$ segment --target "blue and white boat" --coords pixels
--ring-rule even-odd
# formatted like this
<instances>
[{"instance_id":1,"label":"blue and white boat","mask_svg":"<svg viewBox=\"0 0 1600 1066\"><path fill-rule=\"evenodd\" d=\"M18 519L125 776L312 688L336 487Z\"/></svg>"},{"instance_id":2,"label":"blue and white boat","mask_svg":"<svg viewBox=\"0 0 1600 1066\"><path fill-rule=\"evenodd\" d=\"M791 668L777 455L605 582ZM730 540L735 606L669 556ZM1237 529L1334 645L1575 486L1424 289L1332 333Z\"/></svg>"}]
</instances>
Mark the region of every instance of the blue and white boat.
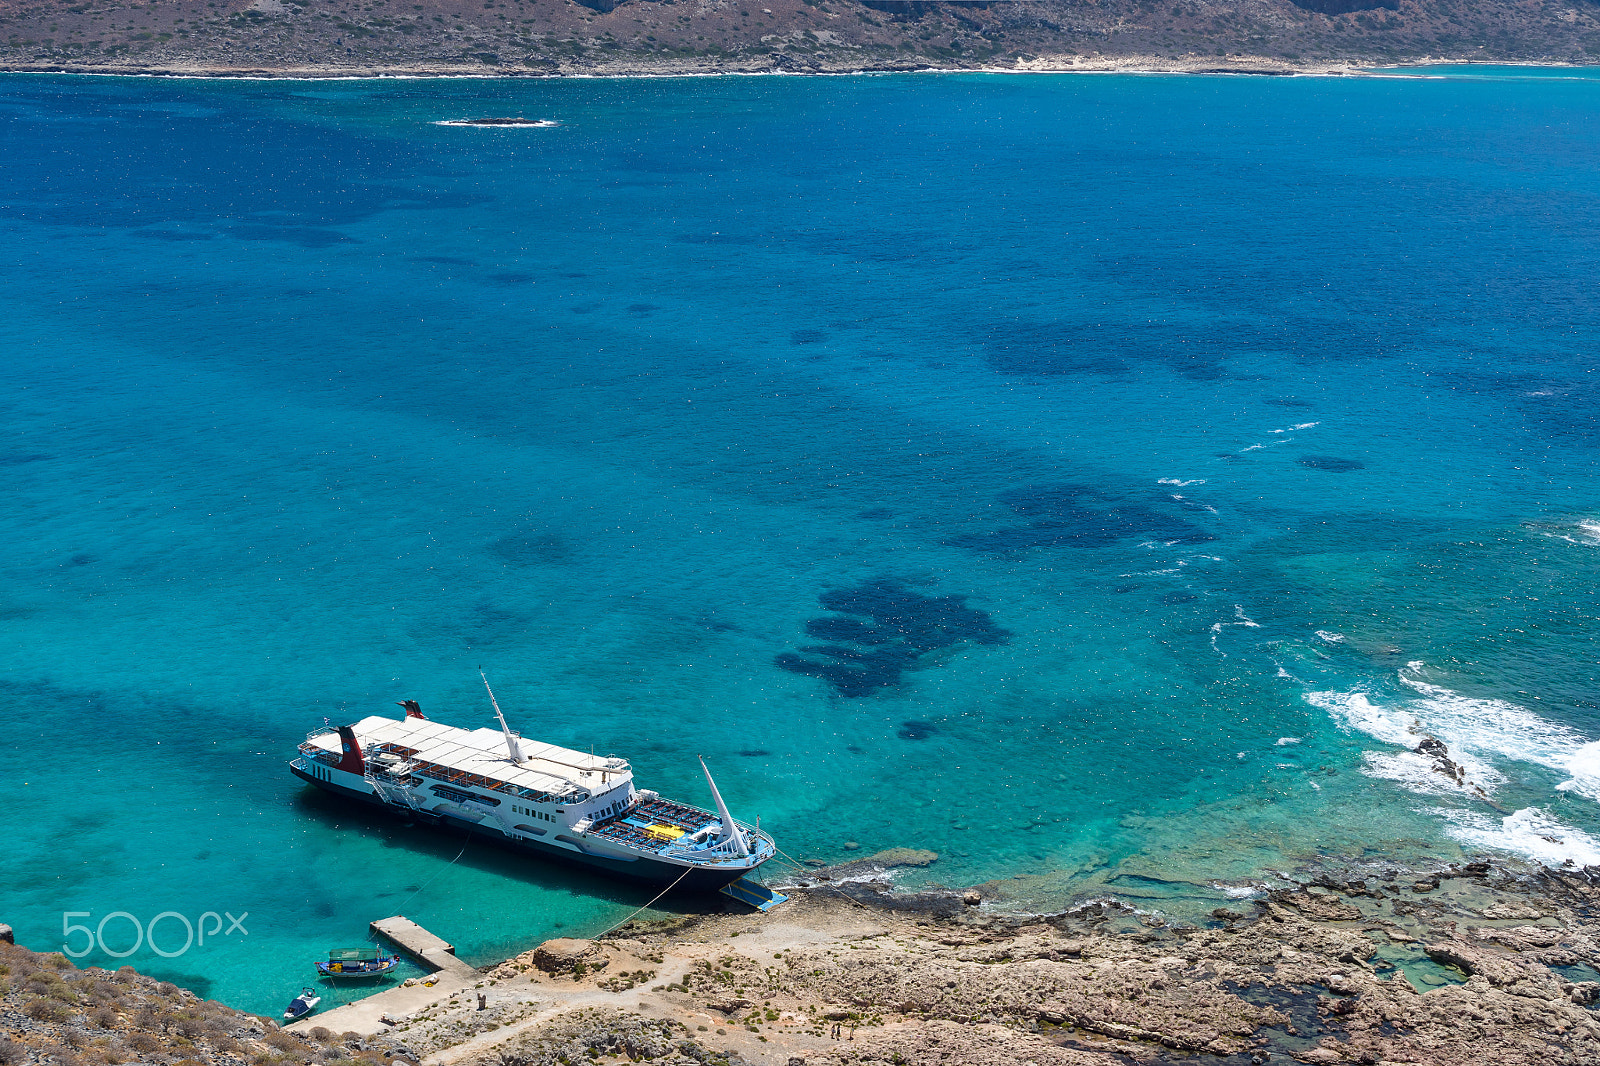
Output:
<instances>
[{"instance_id":1,"label":"blue and white boat","mask_svg":"<svg viewBox=\"0 0 1600 1066\"><path fill-rule=\"evenodd\" d=\"M337 978L368 978L386 975L395 969L399 963L398 957L384 953L381 949L361 948L357 949L336 949L328 951L328 961L315 963L318 972L324 977Z\"/></svg>"},{"instance_id":2,"label":"blue and white boat","mask_svg":"<svg viewBox=\"0 0 1600 1066\"><path fill-rule=\"evenodd\" d=\"M282 1015L285 1022L292 1022L308 1015L314 1010L320 1002L320 998L312 987L304 987L300 995L295 998Z\"/></svg>"}]
</instances>

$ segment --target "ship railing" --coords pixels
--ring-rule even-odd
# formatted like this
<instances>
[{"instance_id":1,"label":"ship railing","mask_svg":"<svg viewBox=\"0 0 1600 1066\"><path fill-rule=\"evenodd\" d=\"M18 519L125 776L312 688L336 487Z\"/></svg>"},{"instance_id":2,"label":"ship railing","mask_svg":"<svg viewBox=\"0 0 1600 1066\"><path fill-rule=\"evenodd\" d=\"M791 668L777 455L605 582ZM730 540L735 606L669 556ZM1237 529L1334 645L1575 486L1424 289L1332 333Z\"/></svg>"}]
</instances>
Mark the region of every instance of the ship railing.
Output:
<instances>
[{"instance_id":1,"label":"ship railing","mask_svg":"<svg viewBox=\"0 0 1600 1066\"><path fill-rule=\"evenodd\" d=\"M308 742L300 744L298 750L309 759L328 765L337 765L340 760L340 755Z\"/></svg>"},{"instance_id":2,"label":"ship railing","mask_svg":"<svg viewBox=\"0 0 1600 1066\"><path fill-rule=\"evenodd\" d=\"M715 844L702 847L687 845L665 849L662 853L673 857L694 858L704 857L719 860L730 857L739 857L734 841L730 838ZM752 839L747 839L747 845L752 853L759 853L761 841L746 827L740 826L741 830Z\"/></svg>"},{"instance_id":3,"label":"ship railing","mask_svg":"<svg viewBox=\"0 0 1600 1066\"><path fill-rule=\"evenodd\" d=\"M326 726L319 729L313 730L306 734L306 741L310 742L316 739L338 731L334 727Z\"/></svg>"}]
</instances>

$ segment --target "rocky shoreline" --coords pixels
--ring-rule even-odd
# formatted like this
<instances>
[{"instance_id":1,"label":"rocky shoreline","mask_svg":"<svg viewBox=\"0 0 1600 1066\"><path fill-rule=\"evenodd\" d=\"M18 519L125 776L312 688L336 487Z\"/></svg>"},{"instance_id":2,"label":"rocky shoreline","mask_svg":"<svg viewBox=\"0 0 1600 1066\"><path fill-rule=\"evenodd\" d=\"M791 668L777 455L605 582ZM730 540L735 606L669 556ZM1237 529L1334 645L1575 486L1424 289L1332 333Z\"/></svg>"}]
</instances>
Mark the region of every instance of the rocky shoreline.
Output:
<instances>
[{"instance_id":1,"label":"rocky shoreline","mask_svg":"<svg viewBox=\"0 0 1600 1066\"><path fill-rule=\"evenodd\" d=\"M88 1066L124 1062L255 1066L344 1060L429 1066L534 1066L614 1059L680 1064L886 1063L1069 1066L1206 1061L1229 1063L1585 1064L1600 1061L1600 868L1560 871L1472 862L1376 879L1321 870L1286 876L1286 885L1186 924L1107 898L1048 915L997 914L977 890L895 892L881 862L810 872L809 885L772 914L694 916L627 926L597 941L554 941L483 971L475 987L446 991L416 1010L338 1034L314 1017L288 1031L131 972L75 969L65 960L0 943L0 1066Z\"/></svg>"},{"instance_id":2,"label":"rocky shoreline","mask_svg":"<svg viewBox=\"0 0 1600 1066\"><path fill-rule=\"evenodd\" d=\"M657 63L626 59L588 64L576 69L485 69L482 65L437 63L349 64L328 63L280 66L222 65L189 58L153 64L0 61L0 72L15 73L260 80L274 79L303 80L459 78L486 79L543 79L567 77L616 78L660 77L667 78L766 75L771 76L975 73L994 74L1127 73L1285 76L1371 76L1367 70L1341 63L1295 64L1265 56L1199 57L1192 59L1140 55L1083 57L1063 55L1038 57L1006 66L914 63L910 61L786 63L765 57L746 63Z\"/></svg>"}]
</instances>

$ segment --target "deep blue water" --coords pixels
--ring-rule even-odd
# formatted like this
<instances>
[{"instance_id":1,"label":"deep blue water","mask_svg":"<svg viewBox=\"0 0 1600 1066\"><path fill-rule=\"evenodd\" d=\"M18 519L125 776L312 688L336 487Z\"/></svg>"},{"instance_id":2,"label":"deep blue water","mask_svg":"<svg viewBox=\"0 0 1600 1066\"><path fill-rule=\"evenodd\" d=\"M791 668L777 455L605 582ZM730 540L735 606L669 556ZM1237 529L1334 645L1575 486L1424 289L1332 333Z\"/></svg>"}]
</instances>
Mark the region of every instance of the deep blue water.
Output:
<instances>
[{"instance_id":1,"label":"deep blue water","mask_svg":"<svg viewBox=\"0 0 1600 1066\"><path fill-rule=\"evenodd\" d=\"M431 715L468 727L490 724L479 664L524 734L631 758L642 785L705 803L695 755L705 755L737 815L760 819L788 855L832 861L894 845L940 852L921 879L958 886L1007 877L1014 907L1115 892L1161 910L1214 902L1312 853L1451 859L1492 847L1544 862L1600 862L1600 741L1594 589L1599 578L1600 82L1483 76L1458 79L1273 79L1100 76L266 83L11 76L0 80L0 344L6 370L0 451L1 918L39 949L58 945L63 914L243 913L245 929L164 960L144 945L123 960L251 1010L281 1009L325 948L361 942L370 920L403 911L483 963L556 934L596 933L651 894L343 812L298 785L284 767L305 730L416 698ZM1430 733L1443 739L1500 811L1406 751ZM444 128L441 119L507 113L559 119L555 129ZM105 927L113 951L133 944L120 917ZM158 944L175 952L183 929L167 918Z\"/></svg>"}]
</instances>

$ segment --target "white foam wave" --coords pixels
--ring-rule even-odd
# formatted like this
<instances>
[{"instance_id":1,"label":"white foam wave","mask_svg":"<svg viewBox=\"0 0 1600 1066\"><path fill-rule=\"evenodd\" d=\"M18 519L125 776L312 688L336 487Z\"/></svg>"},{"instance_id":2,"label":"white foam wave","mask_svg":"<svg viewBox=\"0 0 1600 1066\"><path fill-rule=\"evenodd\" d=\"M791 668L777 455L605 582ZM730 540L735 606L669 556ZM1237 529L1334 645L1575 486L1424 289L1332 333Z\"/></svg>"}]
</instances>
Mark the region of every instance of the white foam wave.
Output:
<instances>
[{"instance_id":1,"label":"white foam wave","mask_svg":"<svg viewBox=\"0 0 1600 1066\"><path fill-rule=\"evenodd\" d=\"M1297 737L1280 737L1275 742L1275 746L1284 746L1300 744L1303 738Z\"/></svg>"},{"instance_id":2,"label":"white foam wave","mask_svg":"<svg viewBox=\"0 0 1600 1066\"><path fill-rule=\"evenodd\" d=\"M1185 480L1173 478L1163 478L1158 480L1158 484L1185 487L1192 485L1205 484L1207 479L1195 479Z\"/></svg>"},{"instance_id":3,"label":"white foam wave","mask_svg":"<svg viewBox=\"0 0 1600 1066\"><path fill-rule=\"evenodd\" d=\"M1297 424L1292 427L1293 430L1303 430L1315 427L1315 426L1320 425L1320 422L1309 422L1307 423Z\"/></svg>"},{"instance_id":4,"label":"white foam wave","mask_svg":"<svg viewBox=\"0 0 1600 1066\"><path fill-rule=\"evenodd\" d=\"M1532 526L1541 536L1585 547L1600 547L1600 520L1587 518L1579 520L1570 527L1569 532L1557 532Z\"/></svg>"},{"instance_id":5,"label":"white foam wave","mask_svg":"<svg viewBox=\"0 0 1600 1066\"><path fill-rule=\"evenodd\" d=\"M1377 705L1365 691L1323 691L1304 694L1307 701L1329 713L1340 725L1389 744L1415 749L1425 736L1435 736L1447 745L1450 758L1463 769L1464 783L1441 772L1435 758L1412 751L1366 753L1364 774L1395 781L1424 794L1472 794L1475 785L1489 795L1505 778L1493 765L1502 759L1530 763L1571 775L1557 787L1600 802L1600 743L1523 707L1504 700L1468 697L1421 679L1423 664L1415 661L1399 672L1399 681L1416 695L1393 706Z\"/></svg>"},{"instance_id":6,"label":"white foam wave","mask_svg":"<svg viewBox=\"0 0 1600 1066\"><path fill-rule=\"evenodd\" d=\"M441 120L431 123L440 126L467 127L487 129L549 128L561 125L558 121L548 119L490 122L456 119L454 120Z\"/></svg>"},{"instance_id":7,"label":"white foam wave","mask_svg":"<svg viewBox=\"0 0 1600 1066\"><path fill-rule=\"evenodd\" d=\"M1569 757L1565 765L1565 770L1572 775L1571 779L1557 786L1558 790L1575 792L1593 800L1600 801L1600 742L1592 742L1582 746Z\"/></svg>"},{"instance_id":8,"label":"white foam wave","mask_svg":"<svg viewBox=\"0 0 1600 1066\"><path fill-rule=\"evenodd\" d=\"M1487 792L1504 778L1470 750L1458 742L1459 731L1441 728L1433 722L1426 724L1414 713L1382 707L1371 702L1364 692L1315 692L1306 694L1307 701L1329 713L1339 724L1391 744L1413 749L1428 735L1438 735L1449 746L1452 759L1462 767L1468 780L1478 784ZM1458 793L1471 790L1437 770L1434 759L1410 751L1402 753L1367 752L1364 772L1371 776L1397 781L1417 791L1428 794Z\"/></svg>"},{"instance_id":9,"label":"white foam wave","mask_svg":"<svg viewBox=\"0 0 1600 1066\"><path fill-rule=\"evenodd\" d=\"M1221 892L1229 898L1238 899L1252 898L1261 895L1263 890L1253 886L1233 886L1212 882L1211 887Z\"/></svg>"},{"instance_id":10,"label":"white foam wave","mask_svg":"<svg viewBox=\"0 0 1600 1066\"><path fill-rule=\"evenodd\" d=\"M1460 782L1442 772L1433 758L1414 752L1396 752L1364 752L1362 773L1370 777L1393 781L1418 794L1477 797L1486 795L1505 780L1502 774L1484 763L1461 756L1454 759L1464 772L1465 782Z\"/></svg>"},{"instance_id":11,"label":"white foam wave","mask_svg":"<svg viewBox=\"0 0 1600 1066\"><path fill-rule=\"evenodd\" d=\"M1228 657L1227 653L1221 650L1218 644L1219 639L1225 626L1242 626L1252 628L1260 628L1260 624L1248 617L1241 605L1235 605L1235 622L1215 622L1210 628L1210 645L1215 652L1223 657Z\"/></svg>"},{"instance_id":12,"label":"white foam wave","mask_svg":"<svg viewBox=\"0 0 1600 1066\"><path fill-rule=\"evenodd\" d=\"M1400 682L1423 697L1414 703L1427 728L1455 750L1505 757L1566 772L1572 759L1589 743L1589 738L1522 707L1503 700L1467 697L1423 680L1418 676L1423 664L1413 662L1398 674Z\"/></svg>"},{"instance_id":13,"label":"white foam wave","mask_svg":"<svg viewBox=\"0 0 1600 1066\"><path fill-rule=\"evenodd\" d=\"M1447 831L1455 839L1470 845L1497 849L1522 854L1548 866L1557 867L1569 864L1583 866L1600 864L1600 840L1582 831L1559 822L1547 810L1529 807L1503 817L1496 817L1469 810L1438 808L1429 809L1428 813L1439 815L1451 823Z\"/></svg>"},{"instance_id":14,"label":"white foam wave","mask_svg":"<svg viewBox=\"0 0 1600 1066\"><path fill-rule=\"evenodd\" d=\"M1314 632L1318 638L1328 643L1344 643L1346 639L1345 635L1327 631L1318 630Z\"/></svg>"}]
</instances>

